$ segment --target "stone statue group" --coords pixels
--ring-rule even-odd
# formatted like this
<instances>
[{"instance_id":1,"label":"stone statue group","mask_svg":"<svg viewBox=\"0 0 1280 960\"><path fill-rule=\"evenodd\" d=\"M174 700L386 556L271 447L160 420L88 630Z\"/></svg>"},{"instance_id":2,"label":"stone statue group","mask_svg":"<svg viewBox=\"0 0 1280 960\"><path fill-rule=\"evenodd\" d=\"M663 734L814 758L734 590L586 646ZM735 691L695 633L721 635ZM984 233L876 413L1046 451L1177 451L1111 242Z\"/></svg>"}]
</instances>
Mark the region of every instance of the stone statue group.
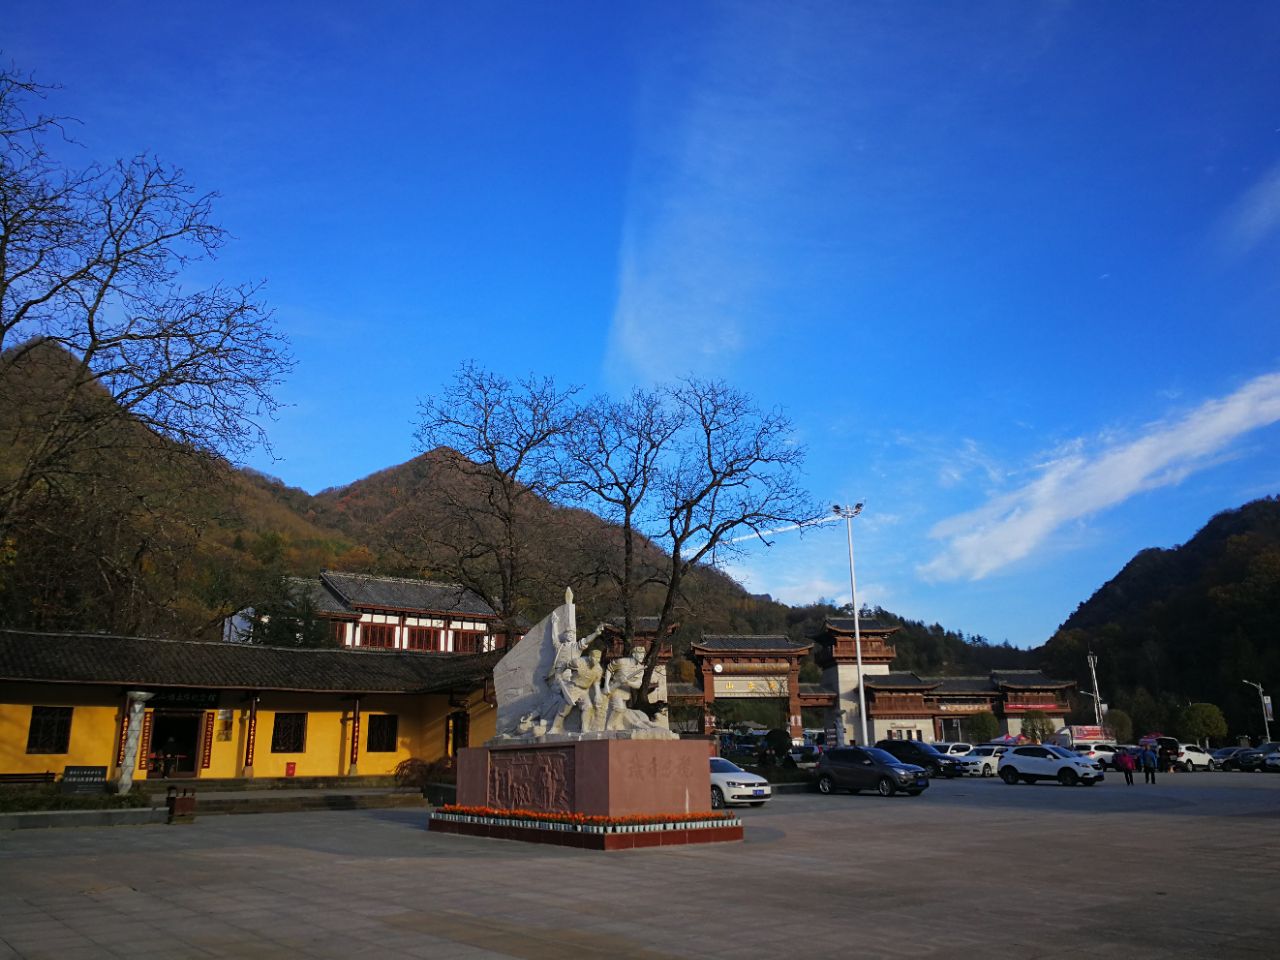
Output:
<instances>
[{"instance_id":1,"label":"stone statue group","mask_svg":"<svg viewBox=\"0 0 1280 960\"><path fill-rule=\"evenodd\" d=\"M642 688L644 672L644 647L634 645L627 656L615 659L604 667L600 649L590 647L605 629L603 624L588 636L578 639L574 628L566 629L557 640L552 666L544 678L547 690L542 710L522 718L522 731L536 734L565 734L567 724L577 715L579 730L584 733L666 729L650 719L643 711L630 708L632 694Z\"/></svg>"}]
</instances>

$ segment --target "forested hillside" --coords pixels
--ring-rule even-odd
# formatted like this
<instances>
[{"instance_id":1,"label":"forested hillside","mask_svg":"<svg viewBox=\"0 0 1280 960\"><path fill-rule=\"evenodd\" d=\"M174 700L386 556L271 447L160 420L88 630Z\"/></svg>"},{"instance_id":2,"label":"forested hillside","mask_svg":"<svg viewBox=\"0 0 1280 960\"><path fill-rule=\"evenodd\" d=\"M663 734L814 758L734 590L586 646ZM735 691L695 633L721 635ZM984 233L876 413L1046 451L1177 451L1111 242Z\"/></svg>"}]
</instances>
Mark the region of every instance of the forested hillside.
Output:
<instances>
[{"instance_id":1,"label":"forested hillside","mask_svg":"<svg viewBox=\"0 0 1280 960\"><path fill-rule=\"evenodd\" d=\"M441 463L457 453L440 449L316 496L211 456L197 456L127 417L113 417L97 430L95 443L68 451L54 480L32 489L15 510L0 551L0 625L192 637L215 637L225 614L271 597L281 577L334 569L450 579L458 572L456 547L467 543L446 506L472 495ZM1029 652L877 609L869 615L898 624L896 669L929 674L981 674L997 668L1038 667L1088 687L1086 652L1097 652L1102 698L1129 713L1138 729L1171 728L1188 702L1210 702L1224 709L1232 732L1262 732L1257 694L1243 679L1280 692L1280 502L1268 498L1219 515L1181 548L1144 550L1079 608L1043 647ZM528 496L518 517L525 543L517 613L534 621L572 585L586 621L617 615L617 594L607 575L621 546L617 526L588 511ZM796 609L748 591L713 567L699 563L683 581L672 619L677 655L703 632L784 633L801 640L816 637L826 616L849 613L822 602ZM0 357L5 394L22 402L0 406L0 430L21 440L55 394L49 387L66 367L65 358L52 349L27 352L17 364ZM88 386L73 394L73 409L88 419L110 399ZM637 539L638 564L647 571L659 569L662 553L654 543ZM656 583L637 594L636 615L653 615L663 593ZM23 449L15 443L0 452L0 471L14 471Z\"/></svg>"},{"instance_id":2,"label":"forested hillside","mask_svg":"<svg viewBox=\"0 0 1280 960\"><path fill-rule=\"evenodd\" d=\"M1046 670L1087 683L1086 653L1090 648L1099 656L1098 675L1103 699L1131 714L1138 730L1169 728L1188 701L1214 703L1224 711L1230 731L1263 734L1258 692L1241 681L1261 682L1268 692L1280 694L1280 501L1269 497L1217 515L1187 543L1172 549L1148 549L1138 554L1112 579L1079 607L1040 651Z\"/></svg>"}]
</instances>

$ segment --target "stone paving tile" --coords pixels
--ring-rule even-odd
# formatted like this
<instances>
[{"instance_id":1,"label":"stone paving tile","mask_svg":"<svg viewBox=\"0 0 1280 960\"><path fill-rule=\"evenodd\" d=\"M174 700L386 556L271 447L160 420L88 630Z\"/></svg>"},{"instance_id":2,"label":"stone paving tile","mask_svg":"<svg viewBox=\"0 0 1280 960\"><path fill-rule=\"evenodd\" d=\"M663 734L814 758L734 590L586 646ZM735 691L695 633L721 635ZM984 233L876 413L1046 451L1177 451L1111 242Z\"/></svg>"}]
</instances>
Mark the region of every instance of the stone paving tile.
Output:
<instances>
[{"instance_id":1,"label":"stone paving tile","mask_svg":"<svg viewBox=\"0 0 1280 960\"><path fill-rule=\"evenodd\" d=\"M605 960L659 960L769 955L982 957L999 929L1002 955L1020 957L1274 956L1279 928L1271 903L1280 868L1257 836L1273 827L1280 809L1280 778L1192 775L1151 790L1012 788L993 782L939 783L917 802L860 797L779 796L763 810L747 811L747 843L605 854L427 834L417 811L361 811L207 819L185 828L43 831L40 837L5 835L0 843L0 938L14 921L43 941L92 956L100 950L131 958L432 957L438 960ZM1104 917L1149 916L1156 901L1168 923L1155 932ZM565 897L565 890L602 891L606 909ZM637 882L647 891L640 914L623 905ZM671 900L648 916L649 890ZM920 917L955 928L949 935L920 926ZM746 931L750 951L724 930Z\"/></svg>"}]
</instances>

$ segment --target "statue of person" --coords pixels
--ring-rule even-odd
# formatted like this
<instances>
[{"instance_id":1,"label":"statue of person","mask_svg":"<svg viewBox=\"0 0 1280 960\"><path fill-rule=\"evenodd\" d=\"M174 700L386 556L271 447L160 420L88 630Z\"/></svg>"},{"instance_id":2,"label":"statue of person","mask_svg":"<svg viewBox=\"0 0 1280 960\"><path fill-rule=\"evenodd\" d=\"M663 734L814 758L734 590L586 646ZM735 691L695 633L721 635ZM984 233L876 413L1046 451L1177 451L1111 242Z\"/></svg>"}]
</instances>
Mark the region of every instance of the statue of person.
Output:
<instances>
[{"instance_id":1,"label":"statue of person","mask_svg":"<svg viewBox=\"0 0 1280 960\"><path fill-rule=\"evenodd\" d=\"M557 712L548 733L563 733L565 720L576 708L579 712L582 732L591 732L599 727L596 720L603 697L601 686L604 672L601 662L602 652L598 649L592 649L587 656L579 656L573 664L567 680L560 678L564 701Z\"/></svg>"},{"instance_id":2,"label":"statue of person","mask_svg":"<svg viewBox=\"0 0 1280 960\"><path fill-rule=\"evenodd\" d=\"M643 646L633 645L627 657L616 659L609 664L608 671L604 686L608 699L608 710L605 729L610 731L627 729L631 726L628 722L629 706L632 694L640 688L643 682L645 652Z\"/></svg>"},{"instance_id":3,"label":"statue of person","mask_svg":"<svg viewBox=\"0 0 1280 960\"><path fill-rule=\"evenodd\" d=\"M561 732L555 725L555 719L568 705L571 709L575 699L573 679L577 662L585 651L603 631L605 625L601 624L589 636L578 640L575 629L571 627L562 632L557 642L552 665L544 679L548 689L548 694L538 715L553 727L549 732Z\"/></svg>"}]
</instances>

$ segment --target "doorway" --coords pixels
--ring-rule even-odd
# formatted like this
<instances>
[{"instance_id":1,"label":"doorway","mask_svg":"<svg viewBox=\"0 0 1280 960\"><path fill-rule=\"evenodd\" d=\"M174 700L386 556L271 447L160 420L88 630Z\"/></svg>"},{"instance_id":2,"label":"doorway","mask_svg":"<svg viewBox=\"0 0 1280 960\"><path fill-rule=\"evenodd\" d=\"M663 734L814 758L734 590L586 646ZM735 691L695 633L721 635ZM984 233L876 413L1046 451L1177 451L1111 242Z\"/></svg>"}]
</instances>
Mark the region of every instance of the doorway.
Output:
<instances>
[{"instance_id":1,"label":"doorway","mask_svg":"<svg viewBox=\"0 0 1280 960\"><path fill-rule=\"evenodd\" d=\"M149 778L193 778L197 776L201 731L201 713L189 712L155 710L150 744L151 760Z\"/></svg>"}]
</instances>

